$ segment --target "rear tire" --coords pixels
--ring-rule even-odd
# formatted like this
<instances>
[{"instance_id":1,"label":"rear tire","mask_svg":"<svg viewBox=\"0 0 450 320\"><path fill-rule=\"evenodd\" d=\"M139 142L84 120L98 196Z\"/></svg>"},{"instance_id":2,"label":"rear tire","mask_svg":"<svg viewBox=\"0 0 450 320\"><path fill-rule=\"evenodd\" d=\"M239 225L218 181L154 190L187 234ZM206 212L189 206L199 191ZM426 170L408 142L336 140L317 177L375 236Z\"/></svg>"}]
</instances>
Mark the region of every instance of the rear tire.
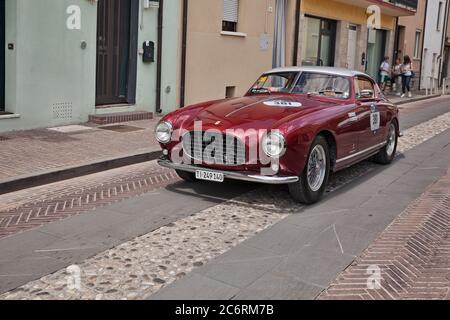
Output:
<instances>
[{"instance_id":1,"label":"rear tire","mask_svg":"<svg viewBox=\"0 0 450 320\"><path fill-rule=\"evenodd\" d=\"M398 131L397 126L394 121L390 125L387 139L387 143L385 147L380 150L379 153L374 156L374 160L375 162L383 165L387 165L391 163L394 159L396 154L398 142Z\"/></svg>"},{"instance_id":2,"label":"rear tire","mask_svg":"<svg viewBox=\"0 0 450 320\"><path fill-rule=\"evenodd\" d=\"M197 182L198 180L196 178L194 173L187 172L178 170L176 170L176 172L179 177L185 181L190 182Z\"/></svg>"},{"instance_id":3,"label":"rear tire","mask_svg":"<svg viewBox=\"0 0 450 320\"><path fill-rule=\"evenodd\" d=\"M308 205L318 202L323 196L327 186L330 173L330 169L331 165L330 160L329 146L326 140L323 136L318 136L314 141L308 156L307 162L298 182L288 185L291 196L297 202Z\"/></svg>"}]
</instances>

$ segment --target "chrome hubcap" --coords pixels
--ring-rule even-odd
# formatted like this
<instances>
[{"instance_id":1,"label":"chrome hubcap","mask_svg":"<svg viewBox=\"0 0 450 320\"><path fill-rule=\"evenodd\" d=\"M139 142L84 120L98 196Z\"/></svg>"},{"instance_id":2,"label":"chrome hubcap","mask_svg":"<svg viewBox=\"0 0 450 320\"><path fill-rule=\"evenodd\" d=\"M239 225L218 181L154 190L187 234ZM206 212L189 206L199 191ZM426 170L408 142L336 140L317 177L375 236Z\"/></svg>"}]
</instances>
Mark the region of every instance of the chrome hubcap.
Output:
<instances>
[{"instance_id":1,"label":"chrome hubcap","mask_svg":"<svg viewBox=\"0 0 450 320\"><path fill-rule=\"evenodd\" d=\"M392 124L391 124L389 133L386 151L388 156L391 157L394 152L396 144L396 129L394 125Z\"/></svg>"},{"instance_id":2,"label":"chrome hubcap","mask_svg":"<svg viewBox=\"0 0 450 320\"><path fill-rule=\"evenodd\" d=\"M312 151L309 158L308 165L307 178L310 189L314 192L318 191L322 187L326 174L327 165L326 164L326 154L324 149L321 145L317 145Z\"/></svg>"}]
</instances>

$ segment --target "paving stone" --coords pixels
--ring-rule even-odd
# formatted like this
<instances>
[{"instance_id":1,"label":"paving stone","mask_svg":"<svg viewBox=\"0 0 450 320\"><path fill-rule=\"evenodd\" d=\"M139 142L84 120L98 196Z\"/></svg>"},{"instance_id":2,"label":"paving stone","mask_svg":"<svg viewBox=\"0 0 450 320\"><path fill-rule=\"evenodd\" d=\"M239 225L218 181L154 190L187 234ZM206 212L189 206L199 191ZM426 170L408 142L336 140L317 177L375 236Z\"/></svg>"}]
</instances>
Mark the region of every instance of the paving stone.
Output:
<instances>
[{"instance_id":1,"label":"paving stone","mask_svg":"<svg viewBox=\"0 0 450 320\"><path fill-rule=\"evenodd\" d=\"M195 271L197 273L222 282L238 288L243 288L247 286L280 263L283 256L273 254L273 253L266 251L241 245L233 250L221 256L202 268ZM235 271L239 269L239 273Z\"/></svg>"},{"instance_id":2,"label":"paving stone","mask_svg":"<svg viewBox=\"0 0 450 320\"><path fill-rule=\"evenodd\" d=\"M306 283L298 280L295 277L279 275L272 272L264 274L264 275L238 294L234 299L239 300L302 300L311 299L317 296L324 290L324 288Z\"/></svg>"},{"instance_id":3,"label":"paving stone","mask_svg":"<svg viewBox=\"0 0 450 320\"><path fill-rule=\"evenodd\" d=\"M164 291L151 297L150 300L231 300L239 291L239 289L196 273L194 273L184 278L184 282L176 283L169 287Z\"/></svg>"},{"instance_id":4,"label":"paving stone","mask_svg":"<svg viewBox=\"0 0 450 320\"><path fill-rule=\"evenodd\" d=\"M328 250L321 250L314 246L311 246L285 258L283 262L272 271L278 274L294 277L302 281L316 286L323 287L327 286L335 277L340 271L345 269L353 260L354 256L343 254Z\"/></svg>"}]
</instances>

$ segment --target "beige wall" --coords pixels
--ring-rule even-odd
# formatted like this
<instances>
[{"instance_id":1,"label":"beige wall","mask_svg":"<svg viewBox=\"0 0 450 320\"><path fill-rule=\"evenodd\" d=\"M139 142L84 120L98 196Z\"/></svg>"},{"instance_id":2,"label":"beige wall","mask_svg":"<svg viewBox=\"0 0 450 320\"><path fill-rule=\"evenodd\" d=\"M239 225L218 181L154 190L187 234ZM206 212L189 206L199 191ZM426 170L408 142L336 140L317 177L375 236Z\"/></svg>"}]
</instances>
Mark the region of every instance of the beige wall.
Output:
<instances>
[{"instance_id":1,"label":"beige wall","mask_svg":"<svg viewBox=\"0 0 450 320\"><path fill-rule=\"evenodd\" d=\"M246 36L222 35L223 0L189 0L187 47L186 84L186 105L208 100L224 98L227 86L236 86L236 96L243 95L263 72L272 68L272 50L275 8L275 0L240 0L238 31ZM267 32L270 42L268 50L260 50L260 37L263 32ZM268 12L271 6L273 12Z\"/></svg>"},{"instance_id":2,"label":"beige wall","mask_svg":"<svg viewBox=\"0 0 450 320\"><path fill-rule=\"evenodd\" d=\"M399 26L405 27L405 32L400 37L399 45L399 49L402 50L400 56L408 55L413 59L414 52L415 40L415 36L416 30L421 30L420 49L420 53L422 50L422 43L424 31L424 21L426 6L426 0L418 0L418 8L417 12L415 16L405 17L399 17ZM420 54L418 58L414 58L415 65L418 67L418 64L420 64Z\"/></svg>"}]
</instances>

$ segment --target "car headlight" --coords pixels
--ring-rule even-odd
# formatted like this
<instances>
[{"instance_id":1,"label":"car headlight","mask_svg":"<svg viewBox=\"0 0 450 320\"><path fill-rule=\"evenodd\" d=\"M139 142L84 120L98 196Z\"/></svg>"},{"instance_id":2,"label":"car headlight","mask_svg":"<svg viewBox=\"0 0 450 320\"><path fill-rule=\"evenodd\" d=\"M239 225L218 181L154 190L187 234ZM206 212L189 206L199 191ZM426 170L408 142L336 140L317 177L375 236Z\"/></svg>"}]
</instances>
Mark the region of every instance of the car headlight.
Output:
<instances>
[{"instance_id":1,"label":"car headlight","mask_svg":"<svg viewBox=\"0 0 450 320\"><path fill-rule=\"evenodd\" d=\"M262 140L262 148L264 153L268 156L272 158L278 158L282 156L286 150L286 143L285 139L280 133L276 132L270 132L264 136Z\"/></svg>"},{"instance_id":2,"label":"car headlight","mask_svg":"<svg viewBox=\"0 0 450 320\"><path fill-rule=\"evenodd\" d=\"M161 121L157 126L155 131L155 135L158 142L165 144L169 143L171 140L172 135L173 131L173 127L171 123L167 121Z\"/></svg>"}]
</instances>

